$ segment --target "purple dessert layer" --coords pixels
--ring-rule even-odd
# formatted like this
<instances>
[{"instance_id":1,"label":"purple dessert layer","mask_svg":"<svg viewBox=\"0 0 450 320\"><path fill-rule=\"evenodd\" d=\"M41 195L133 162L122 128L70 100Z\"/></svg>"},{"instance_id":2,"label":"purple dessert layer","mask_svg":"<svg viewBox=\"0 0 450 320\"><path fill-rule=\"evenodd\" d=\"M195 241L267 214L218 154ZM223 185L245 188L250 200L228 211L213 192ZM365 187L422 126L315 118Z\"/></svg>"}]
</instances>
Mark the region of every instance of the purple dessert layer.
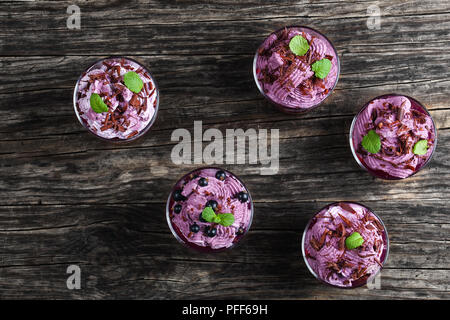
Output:
<instances>
[{"instance_id":1,"label":"purple dessert layer","mask_svg":"<svg viewBox=\"0 0 450 320\"><path fill-rule=\"evenodd\" d=\"M151 77L145 69L134 61L122 58L112 58L103 60L88 70L81 78L78 87L76 106L77 106L80 117L90 131L99 136L106 139L118 139L122 140L127 139L139 134L151 121L156 112L157 97L158 93ZM144 84L144 86L140 92L136 94L129 90L123 83L123 75L130 71L134 71L139 75ZM108 107L108 112L98 113L94 112L90 105L90 98L93 93L99 94Z\"/></svg>"},{"instance_id":2,"label":"purple dessert layer","mask_svg":"<svg viewBox=\"0 0 450 320\"><path fill-rule=\"evenodd\" d=\"M366 281L368 277L377 273L382 266L383 255L386 248L385 234L384 227L376 216L366 208L358 204L345 202L329 206L321 211L313 218L309 228L306 232L304 245L306 258L309 265L319 278L330 284L341 287L351 287L360 282ZM358 232L364 240L362 246L351 250L345 247L345 239L354 232Z\"/></svg>"},{"instance_id":3,"label":"purple dessert layer","mask_svg":"<svg viewBox=\"0 0 450 320\"><path fill-rule=\"evenodd\" d=\"M306 109L316 105L325 99L334 87L337 80L339 69L338 63L338 58L332 44L324 37L318 33L306 28L289 28L270 35L263 43L258 51L256 63L256 74L261 87L265 94L274 102L289 108ZM302 36L310 43L310 48L304 56L298 56L292 53L289 48L290 39L298 35ZM330 72L323 80L315 77L314 73L311 69L311 65L315 62L324 58L331 60L332 66Z\"/></svg>"},{"instance_id":4,"label":"purple dessert layer","mask_svg":"<svg viewBox=\"0 0 450 320\"><path fill-rule=\"evenodd\" d=\"M371 101L367 106L358 116L354 125L352 136L355 150L365 166L370 170L383 172L389 176L396 178L406 178L422 167L427 161L433 152L435 139L435 130L432 119L420 106L412 105L410 99L404 96L388 96ZM375 154L369 153L361 147L362 138L371 130L375 130L380 137L381 141L381 150ZM413 146L420 140L428 140L428 149L426 155L417 155L413 153Z\"/></svg>"},{"instance_id":5,"label":"purple dessert layer","mask_svg":"<svg viewBox=\"0 0 450 320\"><path fill-rule=\"evenodd\" d=\"M235 177L226 171L226 177L223 181L216 179L215 175L218 170L210 168L197 171L186 180L179 181L173 190L182 189L182 195L186 198L184 201L174 202L170 208L171 222L181 234L185 241L200 247L208 247L212 249L221 249L231 247L240 236L247 231L252 219L252 208L251 199L243 203L238 200L235 196L240 192L248 192L243 184ZM234 223L228 227L212 223L200 221L200 216L206 204L210 200L214 200L218 202L217 212L224 213L232 213L235 219ZM217 234L213 237L209 237L204 233L205 227L213 227L217 229ZM182 211L178 214L174 213L173 207L178 203L182 205ZM200 227L200 231L196 233L191 232L190 227L195 223ZM200 178L206 178L208 182L207 186L203 187L199 185Z\"/></svg>"}]
</instances>

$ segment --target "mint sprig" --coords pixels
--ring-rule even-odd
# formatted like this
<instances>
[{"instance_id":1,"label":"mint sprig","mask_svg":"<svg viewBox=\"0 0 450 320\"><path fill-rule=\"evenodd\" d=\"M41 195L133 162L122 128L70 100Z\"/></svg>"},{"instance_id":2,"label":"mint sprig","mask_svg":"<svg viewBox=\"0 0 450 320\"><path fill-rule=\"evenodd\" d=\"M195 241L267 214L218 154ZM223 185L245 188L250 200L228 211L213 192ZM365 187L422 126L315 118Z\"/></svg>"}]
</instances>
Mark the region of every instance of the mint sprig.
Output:
<instances>
[{"instance_id":1,"label":"mint sprig","mask_svg":"<svg viewBox=\"0 0 450 320\"><path fill-rule=\"evenodd\" d=\"M417 155L424 155L427 153L428 149L428 140L420 140L414 145L413 149L413 153Z\"/></svg>"},{"instance_id":2,"label":"mint sprig","mask_svg":"<svg viewBox=\"0 0 450 320\"><path fill-rule=\"evenodd\" d=\"M106 112L108 111L108 107L104 102L99 94L95 93L92 93L90 97L90 105L92 110L97 113L101 113Z\"/></svg>"},{"instance_id":3,"label":"mint sprig","mask_svg":"<svg viewBox=\"0 0 450 320\"><path fill-rule=\"evenodd\" d=\"M290 40L289 47L291 51L295 54L299 56L306 54L310 47L310 46L307 40L303 37L299 35L296 35Z\"/></svg>"},{"instance_id":4,"label":"mint sprig","mask_svg":"<svg viewBox=\"0 0 450 320\"><path fill-rule=\"evenodd\" d=\"M375 130L370 130L363 138L361 143L363 148L370 153L374 154L379 152L381 148L381 141L380 137L376 132Z\"/></svg>"},{"instance_id":5,"label":"mint sprig","mask_svg":"<svg viewBox=\"0 0 450 320\"><path fill-rule=\"evenodd\" d=\"M361 235L357 232L353 232L350 236L346 238L345 243L346 247L351 250L352 249L358 248L360 246L364 243L364 240Z\"/></svg>"},{"instance_id":6,"label":"mint sprig","mask_svg":"<svg viewBox=\"0 0 450 320\"><path fill-rule=\"evenodd\" d=\"M136 72L132 71L131 71L124 74L123 79L125 86L130 90L135 93L139 93L142 90L143 86L143 82L140 77Z\"/></svg>"},{"instance_id":7,"label":"mint sprig","mask_svg":"<svg viewBox=\"0 0 450 320\"><path fill-rule=\"evenodd\" d=\"M235 219L233 214L229 213L220 213L216 214L213 209L209 206L208 206L203 209L203 210L201 215L204 220L211 223L216 223L226 227L230 226L234 223Z\"/></svg>"},{"instance_id":8,"label":"mint sprig","mask_svg":"<svg viewBox=\"0 0 450 320\"><path fill-rule=\"evenodd\" d=\"M312 71L314 71L316 77L322 79L323 79L327 76L331 69L332 64L330 60L325 58L315 62L311 65Z\"/></svg>"}]
</instances>

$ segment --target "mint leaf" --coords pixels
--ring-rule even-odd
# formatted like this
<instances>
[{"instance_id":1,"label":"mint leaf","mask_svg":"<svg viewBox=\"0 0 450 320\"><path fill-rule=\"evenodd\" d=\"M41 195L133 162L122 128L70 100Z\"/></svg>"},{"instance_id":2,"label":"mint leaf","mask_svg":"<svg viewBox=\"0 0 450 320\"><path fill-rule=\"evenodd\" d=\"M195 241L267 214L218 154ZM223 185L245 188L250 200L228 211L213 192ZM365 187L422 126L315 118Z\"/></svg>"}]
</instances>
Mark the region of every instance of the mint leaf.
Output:
<instances>
[{"instance_id":1,"label":"mint leaf","mask_svg":"<svg viewBox=\"0 0 450 320\"><path fill-rule=\"evenodd\" d=\"M291 51L295 54L299 56L306 54L310 47L308 41L303 37L299 35L296 35L290 40L289 47Z\"/></svg>"},{"instance_id":2,"label":"mint leaf","mask_svg":"<svg viewBox=\"0 0 450 320\"><path fill-rule=\"evenodd\" d=\"M218 223L221 224L223 226L227 227L232 225L234 223L235 219L233 214L229 213L222 213L218 214L218 218L219 217L221 221Z\"/></svg>"},{"instance_id":3,"label":"mint leaf","mask_svg":"<svg viewBox=\"0 0 450 320\"><path fill-rule=\"evenodd\" d=\"M379 136L376 132L375 130L370 130L363 138L361 143L364 149L370 153L377 153L380 151L381 147L381 140Z\"/></svg>"},{"instance_id":4,"label":"mint leaf","mask_svg":"<svg viewBox=\"0 0 450 320\"><path fill-rule=\"evenodd\" d=\"M427 153L428 147L428 141L426 140L420 140L414 145L413 149L413 153L417 155L424 155Z\"/></svg>"},{"instance_id":5,"label":"mint leaf","mask_svg":"<svg viewBox=\"0 0 450 320\"><path fill-rule=\"evenodd\" d=\"M350 236L346 238L345 243L346 247L351 250L352 249L354 249L360 246L364 243L364 239L362 237L358 232L353 232Z\"/></svg>"},{"instance_id":6,"label":"mint leaf","mask_svg":"<svg viewBox=\"0 0 450 320\"><path fill-rule=\"evenodd\" d=\"M143 82L140 77L136 72L132 71L131 71L124 74L123 79L124 83L128 89L135 93L139 93L143 87Z\"/></svg>"},{"instance_id":7,"label":"mint leaf","mask_svg":"<svg viewBox=\"0 0 450 320\"><path fill-rule=\"evenodd\" d=\"M214 220L216 217L216 215L213 209L209 206L208 206L204 208L202 212L202 217L205 221L210 222L214 222Z\"/></svg>"},{"instance_id":8,"label":"mint leaf","mask_svg":"<svg viewBox=\"0 0 450 320\"><path fill-rule=\"evenodd\" d=\"M108 111L108 107L103 101L99 94L95 93L92 93L90 97L90 105L93 111L97 113L101 113L106 112Z\"/></svg>"},{"instance_id":9,"label":"mint leaf","mask_svg":"<svg viewBox=\"0 0 450 320\"><path fill-rule=\"evenodd\" d=\"M315 76L318 78L323 79L327 76L331 69L332 64L330 60L325 58L324 58L313 63L311 67L313 72L315 72Z\"/></svg>"}]
</instances>

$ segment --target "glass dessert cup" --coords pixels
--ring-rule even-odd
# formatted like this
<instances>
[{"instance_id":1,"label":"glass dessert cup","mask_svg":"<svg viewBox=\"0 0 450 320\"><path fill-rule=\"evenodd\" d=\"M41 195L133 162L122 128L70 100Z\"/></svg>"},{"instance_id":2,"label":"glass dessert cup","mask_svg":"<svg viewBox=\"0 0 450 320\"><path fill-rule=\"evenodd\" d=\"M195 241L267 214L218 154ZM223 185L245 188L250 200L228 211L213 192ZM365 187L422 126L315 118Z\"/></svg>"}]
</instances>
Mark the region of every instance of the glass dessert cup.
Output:
<instances>
[{"instance_id":1,"label":"glass dessert cup","mask_svg":"<svg viewBox=\"0 0 450 320\"><path fill-rule=\"evenodd\" d=\"M253 74L256 85L259 91L266 99L268 101L278 109L283 112L290 114L298 114L307 112L314 109L325 101L332 93L338 82L340 71L340 60L336 49L330 40L324 35L318 31L309 27L303 26L287 26L277 30L269 35L262 43L256 51L253 61ZM279 37L286 29L288 33L297 30L315 38L323 41L328 50L325 57L332 56L332 68L329 75L331 83L328 84L327 93L321 94L320 98L315 97L306 103L299 101L296 106L290 105L281 101L276 101L274 96L269 93L260 80L260 76L262 73L261 67L259 65L259 59L269 38L276 36ZM311 79L316 79L313 75Z\"/></svg>"},{"instance_id":2,"label":"glass dessert cup","mask_svg":"<svg viewBox=\"0 0 450 320\"><path fill-rule=\"evenodd\" d=\"M170 229L175 238L186 247L205 253L214 253L224 251L235 247L247 233L250 228L253 217L253 203L250 193L242 181L229 171L215 167L202 167L189 172L176 182L169 195L166 206L166 218ZM233 213L235 220L231 226L225 227L218 224L207 222L201 217L203 209L207 206L215 207L214 212L219 213ZM225 174L224 181L216 178L220 172ZM243 199L237 196L245 192L247 197ZM216 230L213 236L207 234L212 229ZM188 192L184 196L180 192ZM203 185L206 179L207 185Z\"/></svg>"},{"instance_id":3,"label":"glass dessert cup","mask_svg":"<svg viewBox=\"0 0 450 320\"><path fill-rule=\"evenodd\" d=\"M315 278L324 283L333 287L350 289L360 287L366 284L370 280L374 278L382 269L389 255L389 240L386 228L380 217L369 208L357 202L342 201L332 203L327 205L318 211L308 222L303 233L301 247L303 258L308 269ZM323 267L319 264L314 267L309 260L316 261L321 259L319 252L325 246L325 252L323 256L336 252L332 242L331 235L327 235L324 242L319 250L315 258L308 251L307 247L312 248L306 243L310 233L313 233L313 228L317 223L325 225L323 221L325 220L323 215L326 215L330 209L338 208L342 214L349 207L358 211L354 219L359 223L365 223L372 224L371 229L376 231L377 235L376 245L378 248L379 262L370 261L370 264L367 264L366 269L362 268L363 272L369 269L377 271L360 275L355 279L351 278L356 270L360 271L360 265L357 270L355 265L346 267L355 268L347 277L342 277L342 284L338 284L337 281L329 281L330 275L333 271L332 269L325 269L329 272L327 277L321 276L318 268ZM351 249L345 248L342 255L340 252L335 255L339 255L339 259ZM364 259L372 255L362 256L357 252L358 256ZM357 216L363 213L366 215L361 219ZM347 256L345 263L352 261ZM348 229L347 224L341 222L340 224L344 225ZM346 234L349 236L351 234L347 229ZM340 271L344 272L345 264ZM335 220L341 220L337 216ZM336 231L340 228L336 226ZM368 231L368 227L363 231ZM363 233L363 237L368 237ZM384 246L380 249L381 244ZM365 219L369 216L369 220ZM372 225L376 225L375 229ZM344 233L341 237L345 237ZM354 257L353 253L350 257ZM346 280L349 283L345 284Z\"/></svg>"},{"instance_id":4,"label":"glass dessert cup","mask_svg":"<svg viewBox=\"0 0 450 320\"><path fill-rule=\"evenodd\" d=\"M131 142L143 136L153 125L156 119L159 108L159 99L160 93L156 81L147 68L137 61L130 58L119 56L113 56L98 60L86 69L80 76L75 86L73 94L73 102L74 110L78 120L85 129L98 138L102 140L116 143ZM96 127L90 125L89 120L88 112L83 112L80 108L81 99L87 98L86 92L82 92L83 90L90 91L96 91L94 84L94 89L90 89L92 82L85 90L82 83L90 82L87 78L92 72L96 72L102 70L99 68L106 68L106 64L110 65L117 64L126 65L121 71L136 71L144 83L143 89L137 94L139 102L142 98L142 107L145 101L145 111L139 111L139 119L137 122L141 121L141 112L144 116L148 115L148 119L144 120L144 125L140 128L135 130L125 137L119 137L119 131L105 130L107 132L111 132L112 137L103 136ZM111 95L106 97L108 99L119 96L112 91L117 89L112 82L108 84L111 86ZM127 89L123 89L122 95L126 91L132 98L135 94ZM125 88L123 80L116 81L121 87ZM132 105L131 101L126 101L127 109L129 105L131 111ZM123 74L115 78L119 79L123 79ZM90 114L95 116L92 110ZM100 120L93 120L94 123ZM95 92L88 92L90 94Z\"/></svg>"},{"instance_id":5,"label":"glass dessert cup","mask_svg":"<svg viewBox=\"0 0 450 320\"><path fill-rule=\"evenodd\" d=\"M379 96L368 101L354 117L350 128L349 139L350 147L354 158L358 165L375 177L386 180L399 180L407 178L415 174L424 168L428 164L432 157L436 148L437 142L437 130L433 118L423 104L411 97L399 94L392 93ZM357 128L359 122L363 123L364 115L367 117L369 105L370 105L376 102L388 99L400 99L405 98L410 101L410 105L411 114L418 114L425 122L429 120L429 125L433 128L427 127L428 135L427 140L432 140L432 143L424 158L412 155L419 159L417 165L409 169L410 172L400 175L393 174L398 170L399 164L392 164L396 170L392 170L393 173L389 173L389 163L380 163L380 168L375 168L369 165L363 156L367 157L373 154L370 154L364 150L358 141ZM380 111L376 111L375 115L371 116L371 121L375 122L374 118L378 119ZM379 155L388 158L390 155L381 154ZM417 126L416 122L414 121L416 128L420 130Z\"/></svg>"}]
</instances>

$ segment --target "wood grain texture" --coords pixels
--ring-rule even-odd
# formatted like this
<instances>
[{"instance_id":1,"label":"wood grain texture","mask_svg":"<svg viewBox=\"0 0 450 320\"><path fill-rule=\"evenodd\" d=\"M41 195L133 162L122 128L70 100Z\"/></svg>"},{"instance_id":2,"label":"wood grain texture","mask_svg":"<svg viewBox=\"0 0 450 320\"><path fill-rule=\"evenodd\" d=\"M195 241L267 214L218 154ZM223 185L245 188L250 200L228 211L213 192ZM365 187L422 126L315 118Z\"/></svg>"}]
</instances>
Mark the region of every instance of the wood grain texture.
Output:
<instances>
[{"instance_id":1,"label":"wood grain texture","mask_svg":"<svg viewBox=\"0 0 450 320\"><path fill-rule=\"evenodd\" d=\"M0 1L0 109L3 115L0 124L0 298L86 298L207 299L234 298L257 299L450 299L449 213L450 173L450 79L450 2L444 0L378 1L382 14L380 31L366 28L367 8L374 1L234 1L156 0L116 1ZM192 131L195 120L203 120L203 128L280 129L280 170L275 176L260 176L260 165L222 165L244 180L255 201L255 215L251 231L236 249L216 255L204 255L190 251L179 245L168 229L164 211L167 195L177 179L197 165L175 165L170 161L172 131L179 127ZM301 257L300 237L310 216L327 203L338 200L352 200L364 203L380 215L387 226L391 243L390 257L381 275L381 289L338 290L321 284L310 275ZM332 96L319 108L300 116L286 115L275 110L258 93L252 75L252 59L258 45L273 29L292 24L309 25L322 31L334 42L341 59L340 80ZM398 92L415 97L429 108L438 128L438 145L432 161L423 171L405 181L387 182L372 178L357 166L348 146L348 130L354 115L368 99L387 92ZM124 55L137 59L150 69L160 86L161 103L157 121L148 134L131 144L108 144L90 135L78 122L73 112L72 91L79 74L95 60L109 55ZM71 264L80 265L82 272L82 290L66 289L66 267ZM74 2L81 7L81 30L66 29L66 8Z\"/></svg>"}]
</instances>

